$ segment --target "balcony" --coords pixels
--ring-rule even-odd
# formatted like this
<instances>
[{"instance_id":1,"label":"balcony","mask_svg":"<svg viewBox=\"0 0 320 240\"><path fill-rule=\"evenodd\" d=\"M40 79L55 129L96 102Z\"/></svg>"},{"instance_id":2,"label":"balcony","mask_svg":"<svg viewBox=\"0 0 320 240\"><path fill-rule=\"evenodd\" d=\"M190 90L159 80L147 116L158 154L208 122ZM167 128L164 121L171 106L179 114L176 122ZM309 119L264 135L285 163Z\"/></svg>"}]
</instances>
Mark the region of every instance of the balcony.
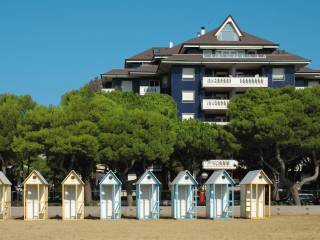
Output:
<instances>
[{"instance_id":1,"label":"balcony","mask_svg":"<svg viewBox=\"0 0 320 240\"><path fill-rule=\"evenodd\" d=\"M211 125L213 125L216 124L214 125L224 126L229 124L231 122L225 121L226 122L216 121L208 121L204 122L207 123Z\"/></svg>"},{"instance_id":2,"label":"balcony","mask_svg":"<svg viewBox=\"0 0 320 240\"><path fill-rule=\"evenodd\" d=\"M109 93L115 91L115 89L113 88L102 88L101 91L107 93Z\"/></svg>"},{"instance_id":3,"label":"balcony","mask_svg":"<svg viewBox=\"0 0 320 240\"><path fill-rule=\"evenodd\" d=\"M202 102L202 110L206 110L221 111L221 110L223 111L227 110L229 102L229 100L225 99L203 99Z\"/></svg>"},{"instance_id":4,"label":"balcony","mask_svg":"<svg viewBox=\"0 0 320 240\"><path fill-rule=\"evenodd\" d=\"M202 82L202 87L207 88L215 87L226 88L224 87L231 88L240 88L261 87L268 87L268 77L203 77Z\"/></svg>"},{"instance_id":5,"label":"balcony","mask_svg":"<svg viewBox=\"0 0 320 240\"><path fill-rule=\"evenodd\" d=\"M141 95L145 95L149 93L156 93L160 94L160 87L158 86L140 86L139 94Z\"/></svg>"},{"instance_id":6,"label":"balcony","mask_svg":"<svg viewBox=\"0 0 320 240\"><path fill-rule=\"evenodd\" d=\"M228 58L232 59L236 58L245 59L257 59L266 58L266 55L264 54L255 54L237 53L232 53L228 52L224 53L209 53L205 52L207 53L203 53L203 58Z\"/></svg>"}]
</instances>

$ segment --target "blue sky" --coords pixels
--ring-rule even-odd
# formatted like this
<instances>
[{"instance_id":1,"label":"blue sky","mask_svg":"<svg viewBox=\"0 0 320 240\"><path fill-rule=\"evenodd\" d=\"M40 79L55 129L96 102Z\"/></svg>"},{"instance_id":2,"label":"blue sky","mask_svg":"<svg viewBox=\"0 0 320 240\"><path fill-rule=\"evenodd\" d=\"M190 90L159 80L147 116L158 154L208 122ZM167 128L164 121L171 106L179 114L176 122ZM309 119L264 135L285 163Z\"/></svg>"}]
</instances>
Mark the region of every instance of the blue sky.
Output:
<instances>
[{"instance_id":1,"label":"blue sky","mask_svg":"<svg viewBox=\"0 0 320 240\"><path fill-rule=\"evenodd\" d=\"M319 12L320 6L320 1L316 0L305 1L297 0L270 0L266 1L248 0L218 1L214 0L180 1L167 0L155 1L147 0L143 1L71 0L0 0L0 93L29 94L37 101L42 104L59 104L61 95L68 91L81 87L91 79L108 70L122 67L124 59L152 46L167 46L170 40L176 44L195 36L203 24L207 30L217 27L230 14L234 17L241 29L252 34L280 43L282 49L313 60L311 66L320 69L320 56L319 52L320 34L318 27L320 20Z\"/></svg>"}]
</instances>

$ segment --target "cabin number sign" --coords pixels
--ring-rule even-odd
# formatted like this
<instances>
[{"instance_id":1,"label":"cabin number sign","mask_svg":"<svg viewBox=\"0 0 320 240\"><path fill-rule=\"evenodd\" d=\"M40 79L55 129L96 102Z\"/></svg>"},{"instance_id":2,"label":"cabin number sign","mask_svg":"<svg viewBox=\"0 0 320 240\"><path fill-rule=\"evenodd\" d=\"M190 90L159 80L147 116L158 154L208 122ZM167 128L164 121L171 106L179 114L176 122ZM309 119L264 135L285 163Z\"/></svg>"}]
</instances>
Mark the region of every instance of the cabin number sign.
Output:
<instances>
[{"instance_id":1,"label":"cabin number sign","mask_svg":"<svg viewBox=\"0 0 320 240\"><path fill-rule=\"evenodd\" d=\"M238 161L234 160L205 160L207 161L203 161L202 164L203 169L210 170L215 170L222 169L233 170L237 168L239 164Z\"/></svg>"}]
</instances>

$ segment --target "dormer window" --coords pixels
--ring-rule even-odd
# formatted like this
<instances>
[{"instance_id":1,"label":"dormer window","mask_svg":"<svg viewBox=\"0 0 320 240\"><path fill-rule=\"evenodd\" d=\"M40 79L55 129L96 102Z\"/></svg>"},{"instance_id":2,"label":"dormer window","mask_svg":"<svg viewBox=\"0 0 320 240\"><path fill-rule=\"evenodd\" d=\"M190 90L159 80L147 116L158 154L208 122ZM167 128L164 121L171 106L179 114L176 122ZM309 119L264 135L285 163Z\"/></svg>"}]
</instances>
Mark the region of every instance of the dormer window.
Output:
<instances>
[{"instance_id":1,"label":"dormer window","mask_svg":"<svg viewBox=\"0 0 320 240\"><path fill-rule=\"evenodd\" d=\"M219 41L239 41L239 37L235 30L230 23L229 23L225 25L225 26L220 32L217 37Z\"/></svg>"},{"instance_id":2,"label":"dormer window","mask_svg":"<svg viewBox=\"0 0 320 240\"><path fill-rule=\"evenodd\" d=\"M215 34L215 35L219 41L239 41L241 36L243 36L240 30L235 22L231 16L229 16L219 28Z\"/></svg>"}]
</instances>

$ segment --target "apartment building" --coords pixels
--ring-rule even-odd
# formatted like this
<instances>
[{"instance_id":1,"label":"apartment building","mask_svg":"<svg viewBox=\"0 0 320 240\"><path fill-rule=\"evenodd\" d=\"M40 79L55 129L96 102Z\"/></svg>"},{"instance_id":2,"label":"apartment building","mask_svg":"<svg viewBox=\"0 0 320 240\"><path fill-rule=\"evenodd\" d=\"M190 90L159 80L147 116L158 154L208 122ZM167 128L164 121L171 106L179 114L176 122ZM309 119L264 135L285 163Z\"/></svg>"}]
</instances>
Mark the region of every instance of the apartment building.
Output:
<instances>
[{"instance_id":1,"label":"apartment building","mask_svg":"<svg viewBox=\"0 0 320 240\"><path fill-rule=\"evenodd\" d=\"M307 67L311 61L302 57L292 54L280 49L279 44L252 35L241 30L232 16L228 16L220 26L208 32L202 27L196 37L177 45L170 42L169 47L157 47L151 48L125 60L124 68L112 70L101 75L102 91L110 92L115 90L130 91L143 95L152 92L170 94L177 103L179 117L183 119L195 118L208 122L222 125L227 124L229 120L226 115L229 101L232 97L243 93L249 88L276 88L288 85L292 85L299 89L319 84L320 78L320 70L314 70Z\"/></svg>"}]
</instances>

